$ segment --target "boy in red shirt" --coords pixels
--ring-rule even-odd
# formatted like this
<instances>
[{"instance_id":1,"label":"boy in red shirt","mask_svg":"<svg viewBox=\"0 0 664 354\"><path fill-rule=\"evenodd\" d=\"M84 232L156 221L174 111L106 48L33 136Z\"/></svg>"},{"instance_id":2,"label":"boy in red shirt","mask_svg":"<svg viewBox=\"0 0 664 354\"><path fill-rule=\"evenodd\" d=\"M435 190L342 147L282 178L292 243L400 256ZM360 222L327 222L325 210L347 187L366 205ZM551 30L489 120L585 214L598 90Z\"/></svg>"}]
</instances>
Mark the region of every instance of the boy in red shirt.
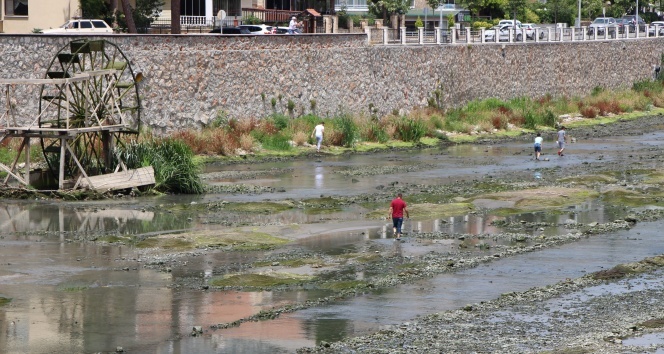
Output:
<instances>
[{"instance_id":1,"label":"boy in red shirt","mask_svg":"<svg viewBox=\"0 0 664 354\"><path fill-rule=\"evenodd\" d=\"M392 200L389 211L390 217L392 217L393 223L393 232L396 237L396 241L401 239L402 231L403 217L405 212L406 217L409 218L409 214L406 203L402 198L402 193L398 193L396 199Z\"/></svg>"}]
</instances>

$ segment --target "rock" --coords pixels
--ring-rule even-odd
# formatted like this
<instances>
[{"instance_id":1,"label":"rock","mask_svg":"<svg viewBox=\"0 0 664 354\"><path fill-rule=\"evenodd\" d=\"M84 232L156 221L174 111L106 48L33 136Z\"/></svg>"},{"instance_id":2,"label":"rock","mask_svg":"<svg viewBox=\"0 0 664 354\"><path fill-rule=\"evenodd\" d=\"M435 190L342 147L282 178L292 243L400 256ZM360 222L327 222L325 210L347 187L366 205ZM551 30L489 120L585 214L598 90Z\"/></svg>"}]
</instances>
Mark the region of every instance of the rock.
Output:
<instances>
[{"instance_id":1,"label":"rock","mask_svg":"<svg viewBox=\"0 0 664 354\"><path fill-rule=\"evenodd\" d=\"M125 352L124 351L124 350L122 346L117 346L116 348L116 352L119 353Z\"/></svg>"},{"instance_id":2,"label":"rock","mask_svg":"<svg viewBox=\"0 0 664 354\"><path fill-rule=\"evenodd\" d=\"M635 224L638 220L637 220L636 216L630 214L624 218L624 222L625 221L629 223Z\"/></svg>"},{"instance_id":3,"label":"rock","mask_svg":"<svg viewBox=\"0 0 664 354\"><path fill-rule=\"evenodd\" d=\"M280 262L274 261L276 262L272 262L271 266L279 266L280 264Z\"/></svg>"},{"instance_id":4,"label":"rock","mask_svg":"<svg viewBox=\"0 0 664 354\"><path fill-rule=\"evenodd\" d=\"M191 336L198 336L202 334L203 332L202 326L194 326L191 333Z\"/></svg>"},{"instance_id":5,"label":"rock","mask_svg":"<svg viewBox=\"0 0 664 354\"><path fill-rule=\"evenodd\" d=\"M592 222L587 225L587 226L591 227L595 227L600 224L597 222Z\"/></svg>"}]
</instances>

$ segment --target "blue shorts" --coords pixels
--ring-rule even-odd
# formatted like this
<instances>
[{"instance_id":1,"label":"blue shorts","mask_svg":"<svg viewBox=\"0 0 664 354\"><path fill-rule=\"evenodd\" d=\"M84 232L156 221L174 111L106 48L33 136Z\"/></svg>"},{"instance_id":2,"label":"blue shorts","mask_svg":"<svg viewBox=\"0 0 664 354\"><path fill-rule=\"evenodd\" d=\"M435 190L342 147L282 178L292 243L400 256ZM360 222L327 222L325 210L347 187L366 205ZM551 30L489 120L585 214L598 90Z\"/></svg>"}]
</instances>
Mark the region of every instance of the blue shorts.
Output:
<instances>
[{"instance_id":1,"label":"blue shorts","mask_svg":"<svg viewBox=\"0 0 664 354\"><path fill-rule=\"evenodd\" d=\"M393 216L393 227L396 228L397 232L396 230L397 235L403 233L401 232L403 221L403 217L398 218L394 218Z\"/></svg>"},{"instance_id":2,"label":"blue shorts","mask_svg":"<svg viewBox=\"0 0 664 354\"><path fill-rule=\"evenodd\" d=\"M535 152L541 152L541 146L540 144L536 144L535 146L534 144L534 148Z\"/></svg>"}]
</instances>

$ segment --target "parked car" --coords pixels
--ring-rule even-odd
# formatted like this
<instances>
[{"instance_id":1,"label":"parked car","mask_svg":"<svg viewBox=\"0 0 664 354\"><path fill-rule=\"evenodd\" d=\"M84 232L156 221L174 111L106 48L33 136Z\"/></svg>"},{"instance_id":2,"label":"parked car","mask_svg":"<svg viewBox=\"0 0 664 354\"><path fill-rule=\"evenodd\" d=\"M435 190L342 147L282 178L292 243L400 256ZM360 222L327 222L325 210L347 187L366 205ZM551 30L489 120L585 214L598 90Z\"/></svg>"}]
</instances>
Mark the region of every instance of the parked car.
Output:
<instances>
[{"instance_id":1,"label":"parked car","mask_svg":"<svg viewBox=\"0 0 664 354\"><path fill-rule=\"evenodd\" d=\"M113 29L103 20L97 19L75 19L67 22L61 26L56 28L42 30L41 33L48 34L79 33L112 33Z\"/></svg>"},{"instance_id":2,"label":"parked car","mask_svg":"<svg viewBox=\"0 0 664 354\"><path fill-rule=\"evenodd\" d=\"M525 32L527 40L528 39L534 40L533 39L535 38L536 28L535 30L535 25L531 23L525 23L521 25L523 26L522 27Z\"/></svg>"},{"instance_id":3,"label":"parked car","mask_svg":"<svg viewBox=\"0 0 664 354\"><path fill-rule=\"evenodd\" d=\"M610 36L615 36L615 31L617 27L617 22L615 18L611 17L598 17L590 24L587 31L588 35L592 35L596 32L599 35L604 35L606 31Z\"/></svg>"},{"instance_id":4,"label":"parked car","mask_svg":"<svg viewBox=\"0 0 664 354\"><path fill-rule=\"evenodd\" d=\"M485 31L485 42L496 42L495 36L498 31L499 41L509 41L510 36L510 32L512 32L513 40L517 42L522 41L523 37L523 30L520 26L520 23L517 23L516 31L512 25L495 26L490 29Z\"/></svg>"},{"instance_id":5,"label":"parked car","mask_svg":"<svg viewBox=\"0 0 664 354\"><path fill-rule=\"evenodd\" d=\"M635 32L636 24L636 15L626 15L621 17L622 20L627 20L630 25L630 32ZM639 15L638 18L639 32L645 32L645 28L646 24L644 20Z\"/></svg>"},{"instance_id":6,"label":"parked car","mask_svg":"<svg viewBox=\"0 0 664 354\"><path fill-rule=\"evenodd\" d=\"M655 28L657 27L659 34L659 36L664 36L664 21L654 21L649 25L648 34L650 36L655 36Z\"/></svg>"},{"instance_id":7,"label":"parked car","mask_svg":"<svg viewBox=\"0 0 664 354\"><path fill-rule=\"evenodd\" d=\"M252 34L258 35L269 34L271 33L272 27L264 24L259 24L257 25L240 25L236 27L247 29L247 30Z\"/></svg>"},{"instance_id":8,"label":"parked car","mask_svg":"<svg viewBox=\"0 0 664 354\"><path fill-rule=\"evenodd\" d=\"M514 22L515 20L500 20L498 24L498 26L510 25L514 25ZM518 26L522 26L522 23L518 20L516 20L516 23Z\"/></svg>"},{"instance_id":9,"label":"parked car","mask_svg":"<svg viewBox=\"0 0 664 354\"><path fill-rule=\"evenodd\" d=\"M226 34L250 34L252 33L248 30L243 28L235 27L225 27L221 28L216 28L210 31L209 33Z\"/></svg>"},{"instance_id":10,"label":"parked car","mask_svg":"<svg viewBox=\"0 0 664 354\"><path fill-rule=\"evenodd\" d=\"M616 19L617 24L619 33L621 34L625 33L625 28L629 28L630 33L634 33L634 26L632 26L629 19L619 18L620 19Z\"/></svg>"}]
</instances>

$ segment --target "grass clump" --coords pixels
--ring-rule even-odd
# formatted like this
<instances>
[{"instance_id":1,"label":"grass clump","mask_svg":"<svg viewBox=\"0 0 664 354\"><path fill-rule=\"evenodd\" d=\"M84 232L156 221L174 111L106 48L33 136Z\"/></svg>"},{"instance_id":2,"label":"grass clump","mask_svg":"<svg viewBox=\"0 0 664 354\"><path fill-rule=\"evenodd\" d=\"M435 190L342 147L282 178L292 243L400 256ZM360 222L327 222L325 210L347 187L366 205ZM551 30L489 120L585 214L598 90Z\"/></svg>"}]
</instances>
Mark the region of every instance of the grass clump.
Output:
<instances>
[{"instance_id":1,"label":"grass clump","mask_svg":"<svg viewBox=\"0 0 664 354\"><path fill-rule=\"evenodd\" d=\"M0 307L8 304L13 300L11 298L1 297L0 298Z\"/></svg>"},{"instance_id":2,"label":"grass clump","mask_svg":"<svg viewBox=\"0 0 664 354\"><path fill-rule=\"evenodd\" d=\"M133 169L141 167L153 166L155 174L155 184L154 189L158 191L180 194L202 194L204 190L203 184L199 176L200 168L194 160L194 154L190 147L182 140L171 138L164 139L152 139L138 143L134 142L126 146L120 153L128 168Z\"/></svg>"}]
</instances>

